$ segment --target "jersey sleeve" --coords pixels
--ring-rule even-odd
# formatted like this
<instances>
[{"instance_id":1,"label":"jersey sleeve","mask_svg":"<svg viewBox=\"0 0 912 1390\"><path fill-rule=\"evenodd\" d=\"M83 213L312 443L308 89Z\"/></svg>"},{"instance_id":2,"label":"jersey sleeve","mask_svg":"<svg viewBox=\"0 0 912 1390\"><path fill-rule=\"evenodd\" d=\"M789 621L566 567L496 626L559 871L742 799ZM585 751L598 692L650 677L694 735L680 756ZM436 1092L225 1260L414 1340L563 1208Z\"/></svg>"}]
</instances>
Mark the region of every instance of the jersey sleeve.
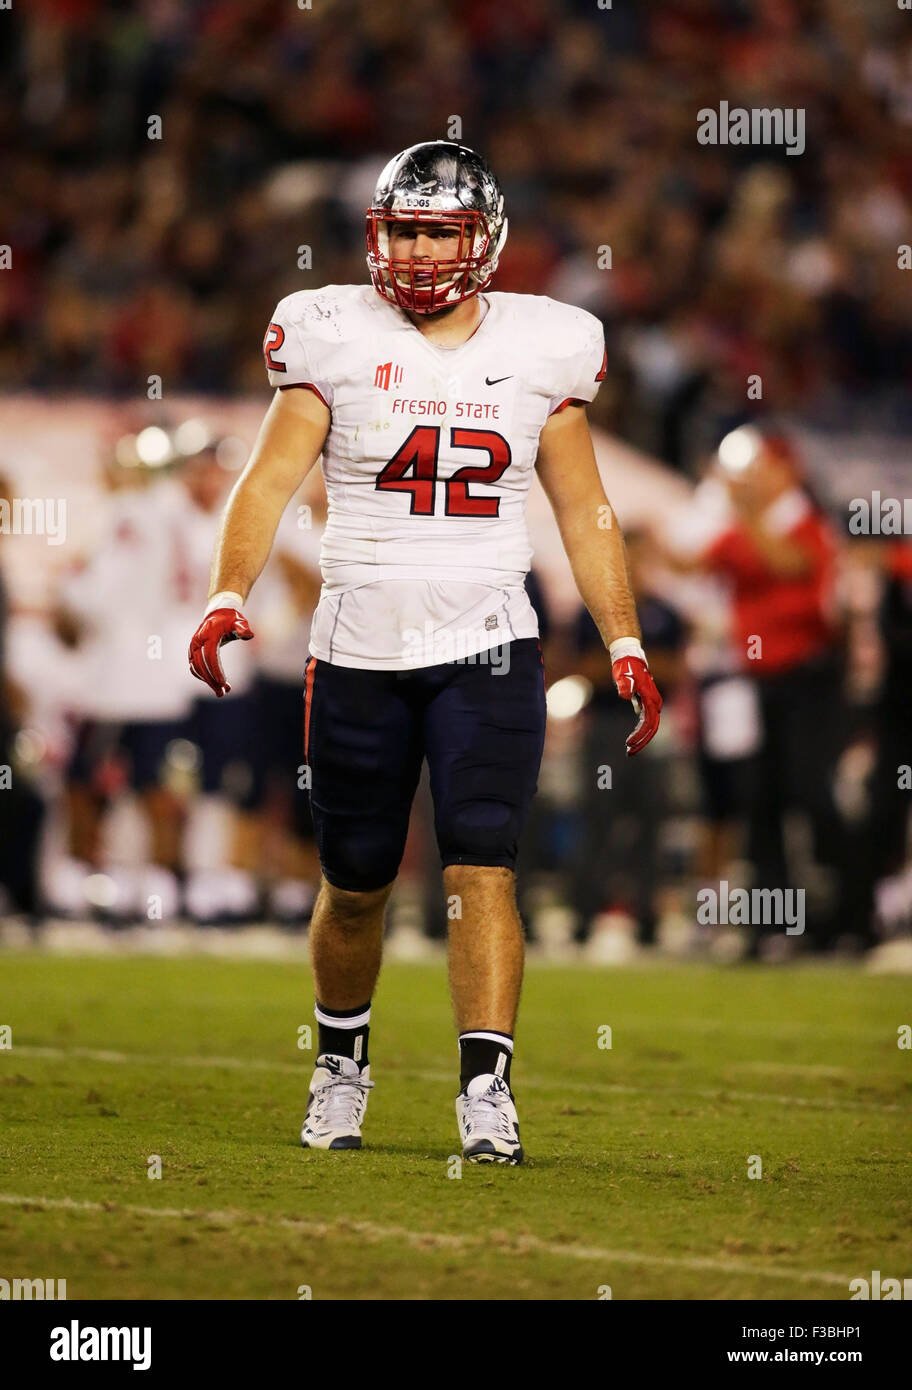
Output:
<instances>
[{"instance_id":1,"label":"jersey sleeve","mask_svg":"<svg viewBox=\"0 0 912 1390\"><path fill-rule=\"evenodd\" d=\"M333 402L333 385L320 371L320 343L306 332L301 321L303 316L292 302L299 296L292 296L278 303L264 337L263 346L267 375L270 385L282 389L294 386L305 386L314 391L331 410Z\"/></svg>"},{"instance_id":2,"label":"jersey sleeve","mask_svg":"<svg viewBox=\"0 0 912 1390\"><path fill-rule=\"evenodd\" d=\"M574 310L561 336L567 343L567 352L559 360L555 377L556 390L549 400L549 416L572 404L585 404L594 400L607 369L607 352L602 324L594 315L582 310Z\"/></svg>"}]
</instances>

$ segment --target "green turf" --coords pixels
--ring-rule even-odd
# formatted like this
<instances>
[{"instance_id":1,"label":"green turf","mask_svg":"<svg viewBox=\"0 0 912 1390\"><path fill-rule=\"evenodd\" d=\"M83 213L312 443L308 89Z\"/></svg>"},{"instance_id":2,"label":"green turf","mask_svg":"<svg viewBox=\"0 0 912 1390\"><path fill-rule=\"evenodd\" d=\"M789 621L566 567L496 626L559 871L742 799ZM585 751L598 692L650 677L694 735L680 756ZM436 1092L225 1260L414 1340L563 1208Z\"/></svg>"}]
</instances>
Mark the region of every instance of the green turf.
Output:
<instances>
[{"instance_id":1,"label":"green turf","mask_svg":"<svg viewBox=\"0 0 912 1390\"><path fill-rule=\"evenodd\" d=\"M521 1169L464 1166L460 1179L447 1176L458 1147L454 1108L456 1054L442 965L387 966L375 1003L371 1035L372 1091L361 1153L304 1152L296 1141L314 1054L297 1049L298 1025L313 1023L306 971L284 964L203 959L67 959L8 954L0 960L0 1023L12 1026L12 1050L0 1050L0 1194L41 1200L29 1205L0 1202L0 1277L65 1277L70 1298L293 1298L307 1284L314 1298L594 1298L609 1284L615 1298L848 1298L851 1278L912 1274L909 1111L912 1053L897 1048L897 1028L911 1021L908 981L839 968L731 969L674 966L617 971L528 968L513 1077L528 1160ZM762 1179L747 1179L749 1155L762 1158ZM147 1159L162 1156L162 1179L148 1179ZM611 1050L596 1045L603 1024L612 1027ZM49 1203L89 1202L82 1210Z\"/></svg>"}]
</instances>

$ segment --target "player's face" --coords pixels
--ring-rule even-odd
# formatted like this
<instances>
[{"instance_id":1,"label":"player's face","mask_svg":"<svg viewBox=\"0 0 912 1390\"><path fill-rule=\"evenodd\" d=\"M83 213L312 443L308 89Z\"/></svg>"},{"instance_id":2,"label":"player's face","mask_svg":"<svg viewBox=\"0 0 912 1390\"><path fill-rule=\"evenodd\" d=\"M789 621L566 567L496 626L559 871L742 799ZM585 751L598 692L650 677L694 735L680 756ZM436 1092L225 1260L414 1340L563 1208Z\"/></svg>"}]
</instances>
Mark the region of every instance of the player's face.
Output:
<instances>
[{"instance_id":1,"label":"player's face","mask_svg":"<svg viewBox=\"0 0 912 1390\"><path fill-rule=\"evenodd\" d=\"M413 274L417 285L424 279L430 282L433 274L432 265L434 261L458 261L462 251L463 230L460 223L428 223L394 222L390 225L389 238L389 257L392 262L401 261L427 262L427 271L417 266ZM393 270L401 284L409 284L409 275ZM454 275L438 277L437 285L448 284Z\"/></svg>"}]
</instances>

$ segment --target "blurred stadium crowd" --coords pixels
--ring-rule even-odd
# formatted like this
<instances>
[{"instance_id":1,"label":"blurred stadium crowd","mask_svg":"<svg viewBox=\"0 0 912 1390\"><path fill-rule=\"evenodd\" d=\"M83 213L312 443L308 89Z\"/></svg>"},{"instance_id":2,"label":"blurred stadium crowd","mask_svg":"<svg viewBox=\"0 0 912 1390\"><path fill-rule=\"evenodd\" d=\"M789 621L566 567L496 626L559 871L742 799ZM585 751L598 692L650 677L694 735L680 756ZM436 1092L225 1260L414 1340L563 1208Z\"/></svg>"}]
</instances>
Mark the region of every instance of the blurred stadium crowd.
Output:
<instances>
[{"instance_id":1,"label":"blurred stadium crowd","mask_svg":"<svg viewBox=\"0 0 912 1390\"><path fill-rule=\"evenodd\" d=\"M624 718L586 613L556 624L533 574L552 682L550 742L520 872L520 898L541 939L589 941L594 958L613 959L631 940L693 943L694 885L723 877L808 884L812 941L866 945L912 918L905 804L894 769L912 760L906 692L912 669L912 568L903 543L845 545L845 522L827 518L796 459L766 450L748 478L707 462L725 433L768 412L836 432L877 424L900 435L912 424L912 273L897 271L897 246L912 239L912 28L905 12L860 0L690 0L599 9L593 0L415 0L407 12L386 0L327 0L306 11L276 0L36 0L2 15L0 132L6 151L0 218L13 263L0 277L0 370L5 392L145 399L148 376L161 377L165 393L265 394L260 341L273 304L297 288L364 280L363 215L380 165L401 146L456 132L485 152L504 186L511 233L494 289L549 294L591 309L605 324L610 366L592 420L698 484L687 536L637 530L630 543L648 653L668 703L662 740L606 789L591 775L619 745ZM171 418L164 469L109 457L98 475L106 512L97 551L74 562L42 621L79 664L55 780L19 777L4 795L0 877L14 908L134 920L150 898L197 921L306 920L316 869L305 796L297 785L300 685L309 614L318 591L319 497L308 528L292 513L250 609L255 651L230 650L233 696L217 702L189 686L186 667L127 661L129 643L167 626L182 654L203 606L215 527L235 467L215 440L176 444ZM734 105L805 108L808 146L799 159L774 146L698 146L695 113L726 98ZM762 574L745 568L742 526L781 498L781 537L807 526L816 558L798 581L779 548ZM34 765L37 689L7 673L0 762ZM418 844L404 870L418 887L413 921L444 932L429 846ZM738 626L793 634L760 674L746 666ZM144 850L119 876L112 817L128 801ZM59 818L60 854L38 863L50 805ZM748 375L762 377L762 399L744 399ZM9 584L0 629L15 617ZM0 535L0 575L13 538Z\"/></svg>"},{"instance_id":2,"label":"blurred stadium crowd","mask_svg":"<svg viewBox=\"0 0 912 1390\"><path fill-rule=\"evenodd\" d=\"M0 196L0 223L17 254L0 281L1 378L9 386L134 393L156 372L169 390L260 390L263 318L282 295L305 286L363 280L363 213L379 167L392 152L418 140L446 136L457 115L463 139L484 151L503 183L512 230L496 284L502 290L549 294L595 311L606 325L612 366L596 408L598 421L675 466L690 464L743 412L745 376L760 373L767 402L829 422L873 402L908 428L912 369L912 276L896 275L896 245L909 241L912 180L912 32L904 11L859 0L680 0L672 5L624 4L602 11L593 0L413 0L406 25L394 0L324 0L305 11L283 0L36 0L3 16L1 134L8 153ZM696 112L724 98L734 105L805 109L808 146L799 159L776 147L697 145ZM612 271L597 268L598 247L611 246ZM298 270L298 246L311 247L311 270ZM149 114L161 116L161 139L149 139Z\"/></svg>"}]
</instances>

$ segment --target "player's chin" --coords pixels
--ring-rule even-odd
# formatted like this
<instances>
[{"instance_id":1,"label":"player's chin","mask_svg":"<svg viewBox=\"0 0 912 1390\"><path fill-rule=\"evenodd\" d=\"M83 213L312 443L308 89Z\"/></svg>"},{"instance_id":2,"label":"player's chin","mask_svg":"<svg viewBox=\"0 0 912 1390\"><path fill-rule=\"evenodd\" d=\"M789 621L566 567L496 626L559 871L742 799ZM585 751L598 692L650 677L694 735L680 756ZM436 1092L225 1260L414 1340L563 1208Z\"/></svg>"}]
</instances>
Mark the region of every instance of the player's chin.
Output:
<instances>
[{"instance_id":1,"label":"player's chin","mask_svg":"<svg viewBox=\"0 0 912 1390\"><path fill-rule=\"evenodd\" d=\"M408 301L409 307L413 312L430 315L452 308L457 301L446 301L444 297L452 287L455 281L454 277L437 281L435 285L430 276L426 280L416 276L414 282L397 277L397 284L400 291Z\"/></svg>"}]
</instances>

